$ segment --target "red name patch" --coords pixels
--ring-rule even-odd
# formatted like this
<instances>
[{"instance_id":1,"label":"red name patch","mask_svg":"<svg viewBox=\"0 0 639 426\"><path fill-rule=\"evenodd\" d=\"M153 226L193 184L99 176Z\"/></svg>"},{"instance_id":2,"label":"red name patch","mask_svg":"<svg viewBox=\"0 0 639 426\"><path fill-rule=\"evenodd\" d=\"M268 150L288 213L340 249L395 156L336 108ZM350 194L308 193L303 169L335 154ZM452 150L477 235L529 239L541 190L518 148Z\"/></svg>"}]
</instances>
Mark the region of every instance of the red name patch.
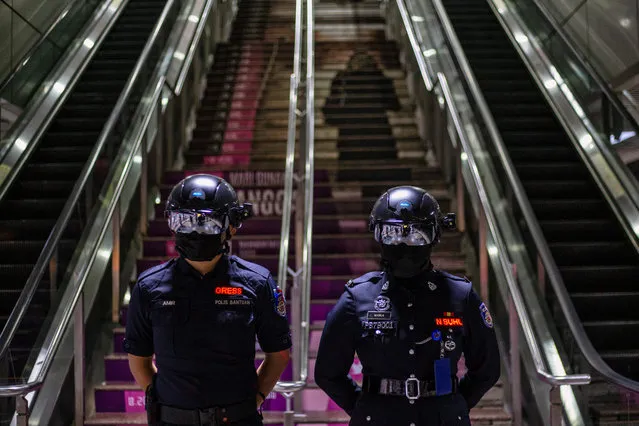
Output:
<instances>
[{"instance_id":1,"label":"red name patch","mask_svg":"<svg viewBox=\"0 0 639 426\"><path fill-rule=\"evenodd\" d=\"M450 327L461 327L463 326L463 322L461 318L435 318L435 322L437 326Z\"/></svg>"},{"instance_id":2,"label":"red name patch","mask_svg":"<svg viewBox=\"0 0 639 426\"><path fill-rule=\"evenodd\" d=\"M215 292L216 295L241 295L242 293L242 288L234 287L216 287Z\"/></svg>"}]
</instances>

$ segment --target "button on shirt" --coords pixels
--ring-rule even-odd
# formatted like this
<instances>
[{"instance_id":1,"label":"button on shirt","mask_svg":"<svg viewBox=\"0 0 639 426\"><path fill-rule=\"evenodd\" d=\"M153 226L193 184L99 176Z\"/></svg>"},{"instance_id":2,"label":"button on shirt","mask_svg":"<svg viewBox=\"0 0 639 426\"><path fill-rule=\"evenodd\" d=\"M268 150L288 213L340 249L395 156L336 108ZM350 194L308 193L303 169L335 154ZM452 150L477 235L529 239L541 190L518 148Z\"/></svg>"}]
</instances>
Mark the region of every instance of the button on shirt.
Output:
<instances>
[{"instance_id":1,"label":"button on shirt","mask_svg":"<svg viewBox=\"0 0 639 426\"><path fill-rule=\"evenodd\" d=\"M277 352L291 348L290 332L282 297L278 297L278 289L269 272L264 268L233 256L223 256L214 271L203 277L182 258L175 259L142 273L132 292L128 311L124 350L133 355L147 357L155 354L158 371L155 385L160 403L186 409L211 407L230 404L254 398L257 390L257 378L254 361L256 335L261 348L266 352Z\"/></svg>"},{"instance_id":2,"label":"button on shirt","mask_svg":"<svg viewBox=\"0 0 639 426\"><path fill-rule=\"evenodd\" d=\"M435 360L449 358L452 377L457 374L457 364L463 352L468 371L460 382L458 390L469 408L473 407L496 382L500 374L500 359L491 317L468 281L439 271L432 270L416 279L389 284L383 272L374 272L352 281L328 316L320 343L315 370L315 379L319 386L341 407L351 415L361 394L361 388L347 375L356 352L361 363L364 375L403 380L412 377L425 381L434 381ZM408 399L403 399L405 406L416 409L419 404L409 404ZM399 417L409 425L414 416Z\"/></svg>"}]
</instances>

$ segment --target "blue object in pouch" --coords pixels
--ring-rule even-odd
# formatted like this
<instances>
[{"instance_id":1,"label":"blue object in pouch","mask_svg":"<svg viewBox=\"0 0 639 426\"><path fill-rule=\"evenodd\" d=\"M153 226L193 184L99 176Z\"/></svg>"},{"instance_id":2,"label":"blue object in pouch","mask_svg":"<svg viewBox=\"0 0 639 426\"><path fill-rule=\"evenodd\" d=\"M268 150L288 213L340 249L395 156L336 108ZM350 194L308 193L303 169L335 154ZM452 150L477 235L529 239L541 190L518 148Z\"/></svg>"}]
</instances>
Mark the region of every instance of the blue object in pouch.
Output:
<instances>
[{"instance_id":1,"label":"blue object in pouch","mask_svg":"<svg viewBox=\"0 0 639 426\"><path fill-rule=\"evenodd\" d=\"M435 382L435 390L437 396L446 395L452 393L452 389L451 366L449 358L443 358L441 359L435 360L434 364Z\"/></svg>"}]
</instances>

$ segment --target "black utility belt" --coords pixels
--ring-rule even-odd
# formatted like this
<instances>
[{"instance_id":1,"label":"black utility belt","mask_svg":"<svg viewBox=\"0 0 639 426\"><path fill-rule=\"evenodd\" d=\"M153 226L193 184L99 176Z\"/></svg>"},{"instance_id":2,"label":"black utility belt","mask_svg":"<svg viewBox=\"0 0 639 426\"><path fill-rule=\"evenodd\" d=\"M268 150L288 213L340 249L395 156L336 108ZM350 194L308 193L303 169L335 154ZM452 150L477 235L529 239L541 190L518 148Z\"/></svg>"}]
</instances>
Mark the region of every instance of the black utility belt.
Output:
<instances>
[{"instance_id":1,"label":"black utility belt","mask_svg":"<svg viewBox=\"0 0 639 426\"><path fill-rule=\"evenodd\" d=\"M420 380L416 378L409 378L405 380L381 378L374 376L365 376L363 380L362 392L370 394L392 396L403 396L410 400L416 400L422 398L426 398L453 394L457 393L458 383L457 377L451 377L451 386L444 387L450 391L438 391L435 380Z\"/></svg>"},{"instance_id":2,"label":"black utility belt","mask_svg":"<svg viewBox=\"0 0 639 426\"><path fill-rule=\"evenodd\" d=\"M255 414L257 410L255 401L249 400L245 402L222 407L216 407L205 409L183 409L161 405L160 408L160 421L178 425L210 425L214 426L241 421Z\"/></svg>"}]
</instances>

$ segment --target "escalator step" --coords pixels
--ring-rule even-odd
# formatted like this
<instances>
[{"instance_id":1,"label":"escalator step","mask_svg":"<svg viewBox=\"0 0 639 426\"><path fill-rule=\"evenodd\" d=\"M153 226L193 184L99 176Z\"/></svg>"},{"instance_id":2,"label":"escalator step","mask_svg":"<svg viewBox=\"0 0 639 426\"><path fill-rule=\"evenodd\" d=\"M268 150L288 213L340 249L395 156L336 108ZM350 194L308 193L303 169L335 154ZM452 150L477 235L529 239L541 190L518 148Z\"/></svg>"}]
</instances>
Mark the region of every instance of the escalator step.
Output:
<instances>
[{"instance_id":1,"label":"escalator step","mask_svg":"<svg viewBox=\"0 0 639 426\"><path fill-rule=\"evenodd\" d=\"M0 264L0 275L3 279L3 288L22 288L25 281L33 270L35 266L34 264L23 264L25 263L7 264Z\"/></svg>"},{"instance_id":2,"label":"escalator step","mask_svg":"<svg viewBox=\"0 0 639 426\"><path fill-rule=\"evenodd\" d=\"M53 217L57 218L61 211L66 201L65 199L23 199L19 200L6 200L3 204L8 211L0 210L0 219L8 219L15 216L15 212L20 212L20 216L26 219L32 218L36 219L41 218Z\"/></svg>"},{"instance_id":3,"label":"escalator step","mask_svg":"<svg viewBox=\"0 0 639 426\"><path fill-rule=\"evenodd\" d=\"M533 131L535 132L524 130L505 130L500 132L503 140L508 142L508 146L513 145L521 145L523 146L531 144L538 145L550 144L565 145L567 141L566 136L555 131L551 131L540 129ZM495 107L491 105L491 109L495 109ZM503 107L505 108L508 106L504 104Z\"/></svg>"},{"instance_id":4,"label":"escalator step","mask_svg":"<svg viewBox=\"0 0 639 426\"><path fill-rule=\"evenodd\" d=\"M126 82L128 78L128 74L127 76L120 76L116 79L102 80L96 78L92 76L91 80L83 83L74 93L108 93L112 92L114 88L118 88L123 86Z\"/></svg>"},{"instance_id":5,"label":"escalator step","mask_svg":"<svg viewBox=\"0 0 639 426\"><path fill-rule=\"evenodd\" d=\"M0 237L4 240L33 239L47 239L58 218L52 219L45 219L39 218L31 220L22 219L18 220L0 220ZM75 239L79 238L82 231L82 225L80 221L76 219L70 219L62 238Z\"/></svg>"},{"instance_id":6,"label":"escalator step","mask_svg":"<svg viewBox=\"0 0 639 426\"><path fill-rule=\"evenodd\" d=\"M0 254L4 262L14 263L21 262L36 262L45 244L45 240L35 241L0 241ZM77 245L77 241L73 240L60 240L58 247L58 255L63 259L68 259Z\"/></svg>"},{"instance_id":7,"label":"escalator step","mask_svg":"<svg viewBox=\"0 0 639 426\"><path fill-rule=\"evenodd\" d=\"M530 103L538 103L543 100L540 94L536 92L521 90L519 91L504 91L500 92L484 91L484 96L490 104L500 104L523 103L523 104Z\"/></svg>"},{"instance_id":8,"label":"escalator step","mask_svg":"<svg viewBox=\"0 0 639 426\"><path fill-rule=\"evenodd\" d=\"M0 291L0 310L3 312L11 312L17 299L22 291L22 289L8 289L2 288ZM40 286L36 292L32 300L33 303L39 305L46 305L49 301L51 296L49 288L42 288L45 286Z\"/></svg>"},{"instance_id":9,"label":"escalator step","mask_svg":"<svg viewBox=\"0 0 639 426\"><path fill-rule=\"evenodd\" d=\"M501 131L510 130L529 129L534 130L541 129L550 130L555 129L560 130L556 121L551 117L544 116L526 115L528 116L512 117L495 117L495 121Z\"/></svg>"},{"instance_id":10,"label":"escalator step","mask_svg":"<svg viewBox=\"0 0 639 426\"><path fill-rule=\"evenodd\" d=\"M577 153L569 147L565 146L527 146L525 147L513 147L508 149L509 154L513 162L531 161L538 162L565 162L577 160Z\"/></svg>"},{"instance_id":11,"label":"escalator step","mask_svg":"<svg viewBox=\"0 0 639 426\"><path fill-rule=\"evenodd\" d=\"M563 180L557 181L556 180L528 180L522 183L527 194L535 194L536 198L559 199L585 199L591 197L596 193L597 189L593 184L585 180ZM606 222L609 226L613 226L613 222ZM572 232L577 231L577 229L573 229Z\"/></svg>"},{"instance_id":12,"label":"escalator step","mask_svg":"<svg viewBox=\"0 0 639 426\"><path fill-rule=\"evenodd\" d=\"M633 320L636 316L636 310L639 305L639 292L593 292L589 293L575 293L571 294L572 301L579 314L581 321L608 321ZM624 304L618 304L619 299L628 302Z\"/></svg>"},{"instance_id":13,"label":"escalator step","mask_svg":"<svg viewBox=\"0 0 639 426\"><path fill-rule=\"evenodd\" d=\"M119 58L101 59L94 59L91 64L96 68L103 70L108 70L111 72L119 72L124 69L132 70L138 59L129 57L123 58L117 57Z\"/></svg>"},{"instance_id":14,"label":"escalator step","mask_svg":"<svg viewBox=\"0 0 639 426\"><path fill-rule=\"evenodd\" d=\"M541 178L549 180L567 180L584 179L588 178L588 171L584 169L584 165L576 162L560 162L558 161L550 163L538 162L533 163L529 162L513 162L521 180L537 179ZM535 194L529 194L531 197Z\"/></svg>"},{"instance_id":15,"label":"escalator step","mask_svg":"<svg viewBox=\"0 0 639 426\"><path fill-rule=\"evenodd\" d=\"M583 325L594 347L599 350L604 349L608 351L620 351L636 349L637 345L636 340L628 337L639 335L639 321L633 320L628 320L624 321L602 321L584 322Z\"/></svg>"},{"instance_id":16,"label":"escalator step","mask_svg":"<svg viewBox=\"0 0 639 426\"><path fill-rule=\"evenodd\" d=\"M78 178L84 166L84 163L44 163L40 164L26 164L24 172L23 170L22 178L28 180L74 180Z\"/></svg>"},{"instance_id":17,"label":"escalator step","mask_svg":"<svg viewBox=\"0 0 639 426\"><path fill-rule=\"evenodd\" d=\"M92 149L100 134L99 132L72 132L74 119L64 119L69 127L64 131L56 133L46 134L41 144L42 148L40 149L55 149L60 146L69 147L75 147L79 149L90 148ZM84 119L77 119L77 121L81 121ZM34 156L38 156L37 152Z\"/></svg>"},{"instance_id":18,"label":"escalator step","mask_svg":"<svg viewBox=\"0 0 639 426\"><path fill-rule=\"evenodd\" d=\"M72 127L64 120L54 120L49 129L49 134L54 133L66 132L71 131L76 132L88 132L92 133L101 131L104 125L104 119L100 117L92 118L86 118L79 120L75 120L73 125L76 127Z\"/></svg>"},{"instance_id":19,"label":"escalator step","mask_svg":"<svg viewBox=\"0 0 639 426\"><path fill-rule=\"evenodd\" d=\"M47 198L59 197L60 198L66 198L71 192L75 183L74 179L66 181L62 180L58 181L51 181L41 180L29 181L23 180L19 182L12 188L7 196L7 199L19 199L27 197L34 198L38 197Z\"/></svg>"},{"instance_id":20,"label":"escalator step","mask_svg":"<svg viewBox=\"0 0 639 426\"><path fill-rule=\"evenodd\" d=\"M568 218L567 219L551 220L541 220L539 223L546 238L549 243L554 242L591 241L606 241L623 237L622 233L611 219L595 219L589 220L581 219L577 220Z\"/></svg>"},{"instance_id":21,"label":"escalator step","mask_svg":"<svg viewBox=\"0 0 639 426\"><path fill-rule=\"evenodd\" d=\"M639 265L636 264L626 265L619 262L617 264L607 265L597 265L565 266L559 268L565 284L569 292L625 292L636 291L636 283L639 282Z\"/></svg>"},{"instance_id":22,"label":"escalator step","mask_svg":"<svg viewBox=\"0 0 639 426\"><path fill-rule=\"evenodd\" d=\"M69 101L77 105L79 104L98 105L102 105L104 109L109 109L109 106L114 105L119 97L120 93L116 91L111 91L109 92L75 92L69 97Z\"/></svg>"},{"instance_id":23,"label":"escalator step","mask_svg":"<svg viewBox=\"0 0 639 426\"><path fill-rule=\"evenodd\" d=\"M596 199L574 199L570 200L562 199L532 199L530 202L538 220L546 220L575 219L606 219L609 215L608 208L604 200Z\"/></svg>"},{"instance_id":24,"label":"escalator step","mask_svg":"<svg viewBox=\"0 0 639 426\"><path fill-rule=\"evenodd\" d=\"M633 253L629 253L627 244L623 241L609 241L586 242L550 243L549 247L558 266L578 266L582 264L588 264L609 265L631 263L635 261Z\"/></svg>"}]
</instances>

